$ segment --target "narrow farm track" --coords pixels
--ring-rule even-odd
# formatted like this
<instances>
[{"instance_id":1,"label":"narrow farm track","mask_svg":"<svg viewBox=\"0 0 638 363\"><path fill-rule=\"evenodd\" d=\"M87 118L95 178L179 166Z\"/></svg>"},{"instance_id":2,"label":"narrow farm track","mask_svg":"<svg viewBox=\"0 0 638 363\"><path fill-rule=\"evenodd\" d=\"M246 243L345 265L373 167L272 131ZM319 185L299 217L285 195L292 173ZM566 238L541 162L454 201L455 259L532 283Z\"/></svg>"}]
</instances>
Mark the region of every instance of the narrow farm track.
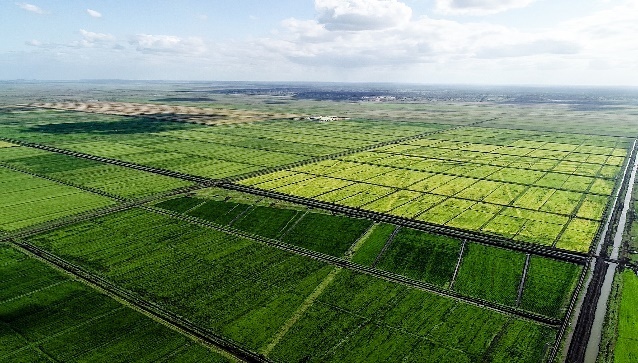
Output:
<instances>
[{"instance_id":1,"label":"narrow farm track","mask_svg":"<svg viewBox=\"0 0 638 363\"><path fill-rule=\"evenodd\" d=\"M213 229L270 246L294 254L307 257L331 265L384 280L452 299L498 312L503 314L510 315L551 327L561 326L562 320L544 316L477 298L466 296L456 292L447 290L440 287L406 277L402 275L357 264L346 259L325 254L275 240L254 235L219 225L197 218L149 206L139 206L145 210L165 215L207 228Z\"/></svg>"},{"instance_id":2,"label":"narrow farm track","mask_svg":"<svg viewBox=\"0 0 638 363\"><path fill-rule=\"evenodd\" d=\"M233 341L199 326L182 317L175 314L154 303L147 301L99 276L87 271L81 267L68 262L55 255L23 241L13 240L12 244L19 249L33 256L70 274L79 280L93 287L103 291L109 295L125 302L140 311L179 332L187 335L224 351L230 354L237 359L246 362L272 362L268 358L244 348Z\"/></svg>"},{"instance_id":3,"label":"narrow farm track","mask_svg":"<svg viewBox=\"0 0 638 363\"><path fill-rule=\"evenodd\" d=\"M401 228L400 226L397 226L389 237L381 250L377 256L371 266L371 267L376 268L376 267L381 260L382 260L390 246L393 242L396 236L399 232Z\"/></svg>"},{"instance_id":4,"label":"narrow farm track","mask_svg":"<svg viewBox=\"0 0 638 363\"><path fill-rule=\"evenodd\" d=\"M4 168L21 173L30 175L39 178L44 179L60 184L68 186L95 194L103 196L120 201L125 201L126 199L114 194L108 193L104 191L97 189L83 186L47 176L31 172L25 169L15 167L11 165L4 163L0 162L0 167Z\"/></svg>"},{"instance_id":5,"label":"narrow farm track","mask_svg":"<svg viewBox=\"0 0 638 363\"><path fill-rule=\"evenodd\" d=\"M466 247L467 243L467 240L463 240L461 246L453 274L451 279L450 282L448 289L451 290L453 289L462 261Z\"/></svg>"},{"instance_id":6,"label":"narrow farm track","mask_svg":"<svg viewBox=\"0 0 638 363\"><path fill-rule=\"evenodd\" d=\"M225 182L234 182L245 179L288 169L326 160L330 160L358 153L368 151L385 146L403 143L404 142L416 140L443 132L480 125L482 123L496 120L498 118L492 118L494 119L483 120L464 125L432 131L378 143L362 147L350 149L341 152L312 158L292 163L256 171L222 179Z\"/></svg>"},{"instance_id":7,"label":"narrow farm track","mask_svg":"<svg viewBox=\"0 0 638 363\"><path fill-rule=\"evenodd\" d=\"M594 266L592 273L592 277L586 287L586 292L572 337L566 357L566 362L573 363L581 363L585 361L585 357L592 329L601 292L607 271L610 266L606 261L608 258L608 250L618 229L626 227L617 224L624 205L620 201L625 195L629 187L631 176L629 165L635 165L638 148L638 140L635 140L633 145L631 153L626 166L622 181L615 199L606 225L604 234L601 238L601 242L592 258Z\"/></svg>"},{"instance_id":8,"label":"narrow farm track","mask_svg":"<svg viewBox=\"0 0 638 363\"><path fill-rule=\"evenodd\" d=\"M345 207L330 203L268 191L261 190L236 184L233 181L270 173L275 171L356 153L373 149L379 147L417 139L441 132L479 125L495 119L488 119L448 129L438 130L385 142L322 157L309 159L288 165L263 169L259 171L224 179L217 179L201 177L158 168L154 168L110 158L101 157L36 143L0 137L0 140L23 146L111 164L194 182L204 186L215 186L247 193L300 204L343 214L347 216L371 219L375 221L381 221L424 231L468 240L474 242L501 247L508 249L569 262L584 264L587 258L587 254L561 250L544 246L515 241L504 237L490 236L485 234L413 220L382 213L361 210L357 208Z\"/></svg>"},{"instance_id":9,"label":"narrow farm track","mask_svg":"<svg viewBox=\"0 0 638 363\"><path fill-rule=\"evenodd\" d=\"M147 172L171 177L202 184L212 185L216 183L216 179L201 177L164 169L150 167L142 165L110 158L102 157L55 147L41 144L8 138L0 137L0 140L21 146L43 150L90 160L97 161Z\"/></svg>"},{"instance_id":10,"label":"narrow farm track","mask_svg":"<svg viewBox=\"0 0 638 363\"><path fill-rule=\"evenodd\" d=\"M5 242L15 238L25 238L74 224L130 209L157 200L197 190L204 186L196 185L186 187L175 189L171 191L139 199L126 201L118 204L71 216L58 219L22 229L14 232L8 232L0 235L0 242Z\"/></svg>"},{"instance_id":11,"label":"narrow farm track","mask_svg":"<svg viewBox=\"0 0 638 363\"><path fill-rule=\"evenodd\" d=\"M325 210L357 218L366 218L378 222L384 222L400 226L452 237L482 244L495 246L531 254L579 264L586 264L587 254L561 250L545 246L515 241L510 239L444 226L376 212L319 201L310 198L298 197L286 194L264 190L232 183L224 183L217 186L226 189L234 190L246 193L294 203Z\"/></svg>"}]
</instances>

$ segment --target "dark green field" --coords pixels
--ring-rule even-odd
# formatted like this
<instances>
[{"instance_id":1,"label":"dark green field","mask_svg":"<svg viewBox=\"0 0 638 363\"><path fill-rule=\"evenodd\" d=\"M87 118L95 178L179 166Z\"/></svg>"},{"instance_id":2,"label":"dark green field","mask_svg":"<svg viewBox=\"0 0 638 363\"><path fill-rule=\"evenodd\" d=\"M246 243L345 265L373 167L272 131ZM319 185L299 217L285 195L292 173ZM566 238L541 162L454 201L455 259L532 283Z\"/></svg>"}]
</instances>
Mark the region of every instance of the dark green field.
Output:
<instances>
[{"instance_id":1,"label":"dark green field","mask_svg":"<svg viewBox=\"0 0 638 363\"><path fill-rule=\"evenodd\" d=\"M214 121L212 113L188 119L172 114L130 115L62 110L67 105L0 107L0 362L201 362L242 361L241 354L277 362L560 362L574 315L569 303L583 291L579 284L619 189L637 129L629 115L633 105L618 111L575 111L564 105L502 104L498 102L417 101L398 98L391 102L326 101L237 93L216 96L218 103L196 105L220 112L255 112L264 118ZM634 269L635 230L628 232L621 258L623 274L616 278L613 322L606 325L607 340L616 350L614 362L632 362ZM225 342L214 348L174 327L182 320ZM163 98L140 89L130 102L154 102L158 99L190 99L175 93ZM336 114L347 118L332 121L304 118L316 114ZM618 124L597 122L600 117L615 118ZM42 250L38 259L24 252Z\"/></svg>"}]
</instances>

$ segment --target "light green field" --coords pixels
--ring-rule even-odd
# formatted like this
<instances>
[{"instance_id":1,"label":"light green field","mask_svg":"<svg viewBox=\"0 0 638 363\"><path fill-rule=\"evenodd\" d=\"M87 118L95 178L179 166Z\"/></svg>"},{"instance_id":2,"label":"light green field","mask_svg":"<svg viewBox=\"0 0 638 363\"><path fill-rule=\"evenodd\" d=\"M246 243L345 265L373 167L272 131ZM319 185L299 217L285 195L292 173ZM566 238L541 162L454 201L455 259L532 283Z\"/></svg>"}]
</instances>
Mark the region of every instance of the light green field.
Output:
<instances>
[{"instance_id":1,"label":"light green field","mask_svg":"<svg viewBox=\"0 0 638 363\"><path fill-rule=\"evenodd\" d=\"M103 207L114 204L114 201L108 198L86 192L79 189L0 167L0 230L11 231L44 222Z\"/></svg>"}]
</instances>

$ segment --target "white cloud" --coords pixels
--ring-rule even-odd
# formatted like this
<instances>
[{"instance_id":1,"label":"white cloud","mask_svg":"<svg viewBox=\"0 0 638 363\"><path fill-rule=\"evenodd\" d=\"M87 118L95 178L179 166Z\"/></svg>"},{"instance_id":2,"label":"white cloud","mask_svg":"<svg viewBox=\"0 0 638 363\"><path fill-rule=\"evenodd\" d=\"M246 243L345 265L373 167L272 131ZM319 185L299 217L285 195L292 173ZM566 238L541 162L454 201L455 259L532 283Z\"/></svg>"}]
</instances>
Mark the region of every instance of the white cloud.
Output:
<instances>
[{"instance_id":1,"label":"white cloud","mask_svg":"<svg viewBox=\"0 0 638 363\"><path fill-rule=\"evenodd\" d=\"M638 21L638 3L634 0L615 0L601 10L561 23L544 23L544 28L508 26L488 22L489 18L473 21L463 18L451 20L427 16L412 16L408 6L399 1L316 0L317 9L315 18L287 19L268 38L214 42L200 38L165 35L139 34L119 43L113 35L80 30L77 42L61 44L33 40L24 43L31 48L24 53L50 57L72 69L85 67L88 73L95 63L112 68L136 78L166 78L168 74L178 78L264 80L384 81L483 83L568 83L629 84L638 82Z\"/></svg>"},{"instance_id":2,"label":"white cloud","mask_svg":"<svg viewBox=\"0 0 638 363\"><path fill-rule=\"evenodd\" d=\"M463 15L484 15L497 13L517 8L522 8L528 6L536 0L436 0L436 9L444 14Z\"/></svg>"},{"instance_id":3,"label":"white cloud","mask_svg":"<svg viewBox=\"0 0 638 363\"><path fill-rule=\"evenodd\" d=\"M405 4L396 0L315 0L315 8L318 14L318 21L330 30L349 30L353 31L386 29L399 26L408 23L412 15L412 9Z\"/></svg>"},{"instance_id":4,"label":"white cloud","mask_svg":"<svg viewBox=\"0 0 638 363\"><path fill-rule=\"evenodd\" d=\"M521 57L548 54L561 55L576 54L580 52L581 48L580 44L574 42L551 39L539 39L534 41L511 44L505 44L493 47L487 47L480 49L476 55L479 58L498 58Z\"/></svg>"},{"instance_id":5,"label":"white cloud","mask_svg":"<svg viewBox=\"0 0 638 363\"><path fill-rule=\"evenodd\" d=\"M86 11L88 14L90 16L94 18L101 18L102 16L103 15L99 12L91 9L86 9Z\"/></svg>"},{"instance_id":6,"label":"white cloud","mask_svg":"<svg viewBox=\"0 0 638 363\"><path fill-rule=\"evenodd\" d=\"M25 44L29 46L39 47L43 45L43 43L41 41L37 40L30 40L25 42Z\"/></svg>"},{"instance_id":7,"label":"white cloud","mask_svg":"<svg viewBox=\"0 0 638 363\"><path fill-rule=\"evenodd\" d=\"M100 33L93 32L82 29L80 29L79 33L83 36L81 40L72 42L66 46L78 48L106 47L110 47L114 45L116 41L116 37L110 34Z\"/></svg>"},{"instance_id":8,"label":"white cloud","mask_svg":"<svg viewBox=\"0 0 638 363\"><path fill-rule=\"evenodd\" d=\"M317 21L291 19L285 20L282 24L285 31L277 38L263 39L261 44L266 50L280 54L296 63L350 68L384 65L399 65L444 62L454 59L465 58L472 58L480 49L489 45L515 43L514 39L521 39L521 34L506 27L481 23L461 23L453 21L423 17L397 28L369 31L359 31L329 30Z\"/></svg>"},{"instance_id":9,"label":"white cloud","mask_svg":"<svg viewBox=\"0 0 638 363\"><path fill-rule=\"evenodd\" d=\"M24 10L34 13L39 14L45 14L46 12L41 8L35 5L26 3L14 3L18 6Z\"/></svg>"},{"instance_id":10,"label":"white cloud","mask_svg":"<svg viewBox=\"0 0 638 363\"><path fill-rule=\"evenodd\" d=\"M87 31L83 29L80 29L80 33L86 41L93 43L100 42L108 42L115 41L116 38L113 35L109 34L102 33L98 33Z\"/></svg>"},{"instance_id":11,"label":"white cloud","mask_svg":"<svg viewBox=\"0 0 638 363\"><path fill-rule=\"evenodd\" d=\"M133 37L129 43L135 47L137 51L144 53L155 54L193 55L198 55L204 53L206 50L206 46L204 42L201 38L194 37L186 38L181 38L176 36L162 35L138 34Z\"/></svg>"}]
</instances>

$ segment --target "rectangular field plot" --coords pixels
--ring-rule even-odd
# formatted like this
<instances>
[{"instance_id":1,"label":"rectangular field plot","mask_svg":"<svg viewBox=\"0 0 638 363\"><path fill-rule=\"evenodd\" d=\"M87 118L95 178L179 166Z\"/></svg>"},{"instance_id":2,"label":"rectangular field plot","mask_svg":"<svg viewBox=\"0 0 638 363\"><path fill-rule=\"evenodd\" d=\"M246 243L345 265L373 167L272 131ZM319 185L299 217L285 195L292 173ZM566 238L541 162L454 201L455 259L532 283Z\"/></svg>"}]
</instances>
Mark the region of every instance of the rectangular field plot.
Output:
<instances>
[{"instance_id":1,"label":"rectangular field plot","mask_svg":"<svg viewBox=\"0 0 638 363\"><path fill-rule=\"evenodd\" d=\"M225 226L231 226L235 229L259 236L274 239L338 257L342 257L348 248L372 225L372 221L343 216L312 212L298 206L291 208L272 206L267 202L256 205L235 202L232 198L228 200L219 200L204 198L181 197L157 203L157 207L183 213Z\"/></svg>"},{"instance_id":2,"label":"rectangular field plot","mask_svg":"<svg viewBox=\"0 0 638 363\"><path fill-rule=\"evenodd\" d=\"M514 306L517 300L518 290L522 276L525 260L525 254L476 244L469 244L465 251L454 287L456 291L502 304Z\"/></svg>"},{"instance_id":3,"label":"rectangular field plot","mask_svg":"<svg viewBox=\"0 0 638 363\"><path fill-rule=\"evenodd\" d=\"M408 277L446 288L451 279L459 256L460 241L450 238L433 235L414 230L402 228L397 234L384 255L377 265L378 268L401 274Z\"/></svg>"},{"instance_id":4,"label":"rectangular field plot","mask_svg":"<svg viewBox=\"0 0 638 363\"><path fill-rule=\"evenodd\" d=\"M315 213L308 213L299 220L294 227L287 231L281 241L324 253L339 257L343 256L347 249L371 226L372 222L367 220L350 218L343 216L337 216Z\"/></svg>"},{"instance_id":5,"label":"rectangular field plot","mask_svg":"<svg viewBox=\"0 0 638 363\"><path fill-rule=\"evenodd\" d=\"M390 224L380 223L373 226L369 234L363 239L361 244L352 257L352 261L363 265L370 266L374 263L377 257L394 231L397 227Z\"/></svg>"},{"instance_id":6,"label":"rectangular field plot","mask_svg":"<svg viewBox=\"0 0 638 363\"><path fill-rule=\"evenodd\" d=\"M299 361L320 362L414 361L459 362L493 361L504 362L537 362L542 360L545 353L544 345L552 341L555 335L554 330L459 302L346 271L341 271L323 293L272 350L272 358L280 361L295 362ZM503 339L493 339L499 335Z\"/></svg>"},{"instance_id":7,"label":"rectangular field plot","mask_svg":"<svg viewBox=\"0 0 638 363\"><path fill-rule=\"evenodd\" d=\"M600 223L595 222L578 218L573 218L561 236L556 243L557 248L581 252L586 252L590 249L591 242L594 238L600 225Z\"/></svg>"},{"instance_id":8,"label":"rectangular field plot","mask_svg":"<svg viewBox=\"0 0 638 363\"><path fill-rule=\"evenodd\" d=\"M40 150L21 147L16 147L8 149L0 149L0 163L36 174L80 186L96 189L111 194L127 198L134 197L142 197L190 185L193 183L169 177L90 160Z\"/></svg>"},{"instance_id":9,"label":"rectangular field plot","mask_svg":"<svg viewBox=\"0 0 638 363\"><path fill-rule=\"evenodd\" d=\"M175 362L228 362L226 358L192 341L186 337L104 295L99 293L38 261L6 246L0 246L0 292L0 360L8 362L43 362L52 360L70 362L108 361L113 362L148 362L152 361Z\"/></svg>"},{"instance_id":10,"label":"rectangular field plot","mask_svg":"<svg viewBox=\"0 0 638 363\"><path fill-rule=\"evenodd\" d=\"M191 321L228 337L251 349L259 350L330 271L324 264L311 259L294 255L260 244L212 230L202 228L157 214L134 210L104 217L91 222L82 223L34 238L32 242L64 258L70 259L126 289L134 291L152 301L159 302L172 311L187 318Z\"/></svg>"},{"instance_id":11,"label":"rectangular field plot","mask_svg":"<svg viewBox=\"0 0 638 363\"><path fill-rule=\"evenodd\" d=\"M499 235L527 243L535 243L578 251L584 249L585 240L575 244L572 240L578 233L564 227L575 217L592 222L596 226L580 229L587 231L596 227L603 215L607 201L614 189L619 171L617 159L627 152L628 140L624 138L605 138L601 143L595 138L575 134L557 135L527 131L467 127L430 134L419 139L386 146L360 153L364 161L357 161L357 154L349 155L341 160L324 161L291 169L290 172L303 172L329 179L320 179L321 183L308 179L298 187L286 186L277 190L265 182L258 183L252 179L242 180L242 184L299 196L309 197L316 192L323 192L317 199L332 203L419 220L424 222ZM353 183L343 188L330 188L331 179L337 177L341 184L346 180ZM473 208L478 201L489 208ZM594 237L590 232L578 238ZM268 176L259 176L260 181Z\"/></svg>"},{"instance_id":12,"label":"rectangular field plot","mask_svg":"<svg viewBox=\"0 0 638 363\"><path fill-rule=\"evenodd\" d=\"M83 212L115 204L114 200L84 191L76 188L0 167L0 216L0 230L10 231Z\"/></svg>"},{"instance_id":13,"label":"rectangular field plot","mask_svg":"<svg viewBox=\"0 0 638 363\"><path fill-rule=\"evenodd\" d=\"M582 270L581 266L564 262L538 257L531 257L527 277L524 284L520 308L531 311L547 316L560 318L565 315L571 297L571 293L575 288Z\"/></svg>"},{"instance_id":14,"label":"rectangular field plot","mask_svg":"<svg viewBox=\"0 0 638 363\"><path fill-rule=\"evenodd\" d=\"M320 123L302 120L295 121L287 120L261 122L232 125L218 125L214 127L172 122L164 122L142 117L125 117L76 112L50 111L8 112L2 113L0 132L4 136L32 142L41 143L98 156L109 157L158 168L162 168L210 178L223 178L315 157L337 153L353 148L369 146L377 143L439 130L447 126L428 123L403 123L379 121L337 121L329 123Z\"/></svg>"}]
</instances>

